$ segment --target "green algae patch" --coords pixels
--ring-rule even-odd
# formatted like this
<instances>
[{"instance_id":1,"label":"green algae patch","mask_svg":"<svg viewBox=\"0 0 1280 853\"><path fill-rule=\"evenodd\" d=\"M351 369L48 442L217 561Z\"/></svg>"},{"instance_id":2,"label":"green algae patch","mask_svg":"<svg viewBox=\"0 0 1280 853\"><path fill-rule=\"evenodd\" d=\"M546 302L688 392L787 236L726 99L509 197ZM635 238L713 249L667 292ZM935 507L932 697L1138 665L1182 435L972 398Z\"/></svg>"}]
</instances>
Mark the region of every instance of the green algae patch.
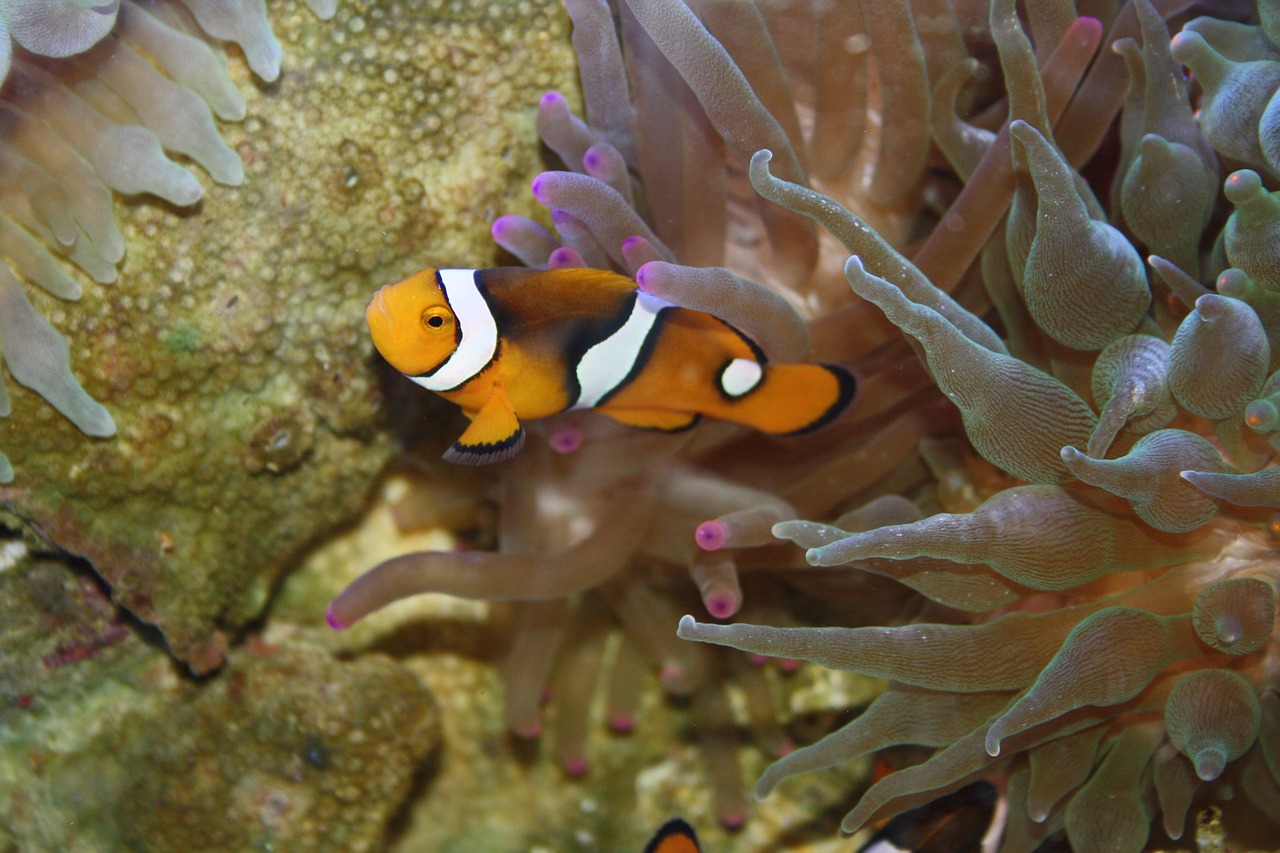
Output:
<instances>
[{"instance_id":1,"label":"green algae patch","mask_svg":"<svg viewBox=\"0 0 1280 853\"><path fill-rule=\"evenodd\" d=\"M188 354L196 352L199 347L201 337L196 328L188 324L178 324L168 331L164 339L169 351L175 354Z\"/></svg>"}]
</instances>

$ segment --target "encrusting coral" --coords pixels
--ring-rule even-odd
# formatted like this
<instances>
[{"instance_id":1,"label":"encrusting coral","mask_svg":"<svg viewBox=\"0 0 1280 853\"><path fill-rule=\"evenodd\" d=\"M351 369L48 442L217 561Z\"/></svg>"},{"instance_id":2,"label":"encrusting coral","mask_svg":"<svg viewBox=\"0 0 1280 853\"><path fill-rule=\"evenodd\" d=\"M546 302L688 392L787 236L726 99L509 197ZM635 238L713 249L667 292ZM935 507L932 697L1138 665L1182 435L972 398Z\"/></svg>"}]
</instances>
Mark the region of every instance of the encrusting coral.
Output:
<instances>
[{"instance_id":1,"label":"encrusting coral","mask_svg":"<svg viewBox=\"0 0 1280 853\"><path fill-rule=\"evenodd\" d=\"M1067 1L1026 4L1028 36L1011 0L967 3L721 3L710 0L568 0L583 87L585 122L554 92L539 103L539 134L565 165L534 182L556 232L516 216L496 220L494 239L531 267L598 266L630 273L644 290L693 308L711 308L757 339L764 351L853 364L863 377L860 403L826 433L788 444L713 423L679 436L631 432L575 415L555 422L501 473L498 553L417 553L383 563L332 602L330 621L344 626L394 599L426 590L516 602L512 646L504 670L509 726L525 737L540 731L540 694L550 685L559 760L574 773L585 768L583 718L610 633L624 635L608 681L612 718L628 722L643 663L658 672L665 689L694 698L722 822L742 821L725 695L734 681L747 690L750 724L772 750L787 750L758 670L705 644L876 674L891 681L887 692L849 725L778 760L755 789L762 798L785 779L902 743L934 748L932 757L876 781L842 822L848 832L935 799L980 777L1002 777L1009 807L1002 850L1030 850L1059 832L1078 850L1140 850L1161 833L1180 839L1193 809L1221 804L1232 837L1275 842L1280 815L1276 538L1277 311L1274 125L1280 64L1270 5L1224 4L1219 17L1187 20L1190 2L1133 0L1095 20ZM878 574L899 581L905 592L869 602L860 580ZM683 617L675 643L670 631L697 591L718 626Z\"/></svg>"},{"instance_id":2,"label":"encrusting coral","mask_svg":"<svg viewBox=\"0 0 1280 853\"><path fill-rule=\"evenodd\" d=\"M281 53L260 3L237 4L235 9L199 0L183 4L120 0L94 5L71 0L13 0L0 11L0 134L0 175L12 188L0 202L0 305L0 349L15 380L38 393L87 435L107 438L117 431L112 415L86 393L72 374L68 341L34 308L14 272L62 300L78 300L82 289L54 258L61 254L100 284L114 283L126 247L111 207L111 192L151 195L183 208L195 204L203 194L195 175L169 158L167 151L191 157L219 184L239 185L245 173L239 157L220 137L212 115L235 122L245 117L245 101L227 73L226 64L211 36L239 44L259 77L270 82L279 75ZM6 457L0 454L0 482L11 482L14 473ZM10 414L8 395L0 388L0 416ZM12 53L10 34L24 50Z\"/></svg>"},{"instance_id":3,"label":"encrusting coral","mask_svg":"<svg viewBox=\"0 0 1280 853\"><path fill-rule=\"evenodd\" d=\"M532 132L532 95L569 79L565 23L544 4L530 4L519 17L494 18L467 0L427 4L380 3L364 13L341 3L332 21L320 21L300 2L271 6L289 60L274 87L253 88L244 62L208 56L244 93L243 122L221 125L225 145L245 173L241 187L206 186L197 208L187 210L145 199L105 199L106 225L119 231L123 256L118 283L85 289L78 305L27 288L30 301L72 344L84 388L109 409L120 433L109 442L86 437L33 393L12 393L13 416L0 420L0 443L18 464L18 477L0 490L0 506L17 514L47 541L89 560L109 585L116 602L161 631L173 655L201 673L220 666L230 638L263 612L275 583L305 546L359 511L370 483L392 454L392 437L375 429L383 399L363 334L350 320L361 315L366 292L418 257L426 241L451 255L491 251L483 211L510 203L511 187L535 175L537 151L514 144ZM106 91L97 77L76 78L77 67L47 66L68 89ZM519 75L501 67L498 56L524 57ZM53 131L45 121L24 118L17 129ZM182 52L195 57L197 42L186 40Z\"/></svg>"},{"instance_id":4,"label":"encrusting coral","mask_svg":"<svg viewBox=\"0 0 1280 853\"><path fill-rule=\"evenodd\" d=\"M380 850L393 813L409 791L419 764L439 745L439 716L432 696L404 666L377 654L345 663L305 640L276 645L257 639L238 648L222 674L204 680L182 678L172 659L138 632L89 572L33 541L31 549L5 532L0 540L0 726L0 844L7 850L109 851L124 850L243 850L273 847L299 851Z\"/></svg>"}]
</instances>

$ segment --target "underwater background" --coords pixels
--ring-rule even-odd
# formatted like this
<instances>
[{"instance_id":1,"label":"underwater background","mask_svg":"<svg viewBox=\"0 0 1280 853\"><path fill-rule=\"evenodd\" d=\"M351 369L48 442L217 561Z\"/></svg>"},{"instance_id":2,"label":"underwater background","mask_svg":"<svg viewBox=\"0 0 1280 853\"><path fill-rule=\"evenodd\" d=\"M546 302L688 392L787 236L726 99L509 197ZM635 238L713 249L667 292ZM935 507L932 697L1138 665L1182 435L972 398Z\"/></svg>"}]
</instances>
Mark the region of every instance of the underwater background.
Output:
<instances>
[{"instance_id":1,"label":"underwater background","mask_svg":"<svg viewBox=\"0 0 1280 853\"><path fill-rule=\"evenodd\" d=\"M1002 850L1280 850L1280 634L1276 626L1280 471L1280 5L1242 0L899 0L494 0L236 0L8 0L0 8L0 352L0 851L224 850L635 851L673 814L691 821L707 851L849 851L890 818L986 778L1008 807ZM363 315L373 291L422 267L501 265L623 271L649 293L732 321L774 361L833 361L856 371L860 392L849 412L813 436L774 438L715 421L675 434L631 430L586 411L537 422L516 459L479 469L438 460L466 422L456 408L412 386L373 353Z\"/></svg>"}]
</instances>

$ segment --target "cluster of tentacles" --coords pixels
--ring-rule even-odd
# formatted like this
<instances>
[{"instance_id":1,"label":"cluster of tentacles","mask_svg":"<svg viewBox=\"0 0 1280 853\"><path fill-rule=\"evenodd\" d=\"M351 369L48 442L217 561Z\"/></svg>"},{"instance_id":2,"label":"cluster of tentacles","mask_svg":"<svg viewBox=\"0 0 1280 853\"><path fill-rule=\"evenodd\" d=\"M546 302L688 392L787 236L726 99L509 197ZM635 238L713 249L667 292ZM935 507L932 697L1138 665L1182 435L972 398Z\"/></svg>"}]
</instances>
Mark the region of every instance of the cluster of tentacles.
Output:
<instances>
[{"instance_id":1,"label":"cluster of tentacles","mask_svg":"<svg viewBox=\"0 0 1280 853\"><path fill-rule=\"evenodd\" d=\"M624 431L588 417L561 419L502 473L498 554L410 554L379 566L334 600L330 617L345 625L392 600L426 590L519 603L505 674L511 728L537 733L541 689L550 683L553 704L589 702L608 634L622 629L609 690L620 718L646 662L671 692L692 694L722 752L726 683L741 684L760 722L773 714L753 671L704 643L884 676L889 690L850 725L777 761L756 788L762 797L784 779L902 743L934 748L933 757L878 780L843 821L849 832L987 777L1003 778L1010 812L1002 850L1029 850L1061 831L1077 850L1142 850L1158 810L1164 834L1179 838L1192 811L1235 789L1226 817L1255 810L1280 823L1280 647L1275 634L1280 403L1280 200L1265 187L1279 178L1280 51L1272 5L1222 4L1221 17L1192 17L1189 0L1134 0L1105 21L1078 16L1071 0L1027 4L1021 21L1012 1L812 4L567 0L581 65L586 121L553 92L539 104L539 133L565 165L534 183L556 232L512 216L494 223L497 242L531 267L591 265L627 272L648 292L722 316L755 337L769 356L844 362L858 368L864 386L856 410L823 434L787 443L712 424L677 437ZM585 733L564 713L556 715L562 761L577 767ZM696 589L717 625L681 619L678 644L670 631ZM867 602L871 575L911 592ZM740 806L721 778L721 819L737 820ZM794 602L811 602L810 627L794 627Z\"/></svg>"}]
</instances>

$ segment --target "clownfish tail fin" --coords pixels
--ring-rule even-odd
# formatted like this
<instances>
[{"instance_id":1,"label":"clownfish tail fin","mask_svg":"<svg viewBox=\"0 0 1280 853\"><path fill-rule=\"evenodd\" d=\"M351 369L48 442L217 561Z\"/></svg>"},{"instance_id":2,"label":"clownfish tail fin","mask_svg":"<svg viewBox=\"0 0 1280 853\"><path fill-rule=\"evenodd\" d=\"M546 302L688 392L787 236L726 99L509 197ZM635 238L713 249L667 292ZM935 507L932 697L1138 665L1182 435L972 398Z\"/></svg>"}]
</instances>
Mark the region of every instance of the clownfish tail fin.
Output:
<instances>
[{"instance_id":1,"label":"clownfish tail fin","mask_svg":"<svg viewBox=\"0 0 1280 853\"><path fill-rule=\"evenodd\" d=\"M732 391L749 384L745 381L735 381L749 369L738 364L740 358L722 371L721 392L726 406L714 416L741 423L771 434L785 436L804 434L829 424L845 411L856 398L857 380L849 370L838 365L822 364L765 364L758 367L748 389L736 395Z\"/></svg>"}]
</instances>

